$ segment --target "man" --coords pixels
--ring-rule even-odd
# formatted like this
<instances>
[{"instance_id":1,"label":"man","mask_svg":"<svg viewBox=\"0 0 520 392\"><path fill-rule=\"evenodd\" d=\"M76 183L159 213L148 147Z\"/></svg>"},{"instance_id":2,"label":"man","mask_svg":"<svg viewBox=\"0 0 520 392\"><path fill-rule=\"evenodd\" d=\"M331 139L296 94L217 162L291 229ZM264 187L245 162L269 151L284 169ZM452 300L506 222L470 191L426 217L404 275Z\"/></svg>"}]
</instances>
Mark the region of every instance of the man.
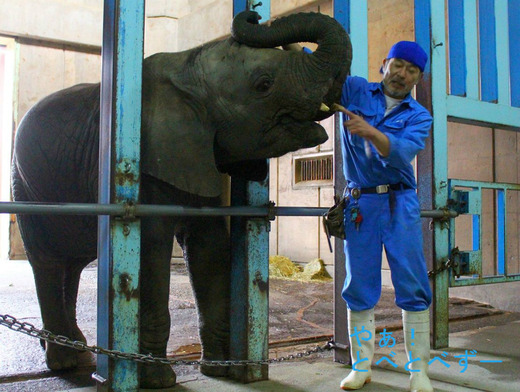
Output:
<instances>
[{"instance_id":1,"label":"man","mask_svg":"<svg viewBox=\"0 0 520 392\"><path fill-rule=\"evenodd\" d=\"M395 302L402 310L403 327L407 359L406 370L410 371L410 390L414 392L433 391L427 372L430 359L430 334L429 309L431 293L422 247L422 232L414 172L411 162L423 147L433 121L429 112L410 96L410 92L422 77L428 56L416 42L401 41L393 45L381 66L382 79L381 83L371 83L360 77L348 77L344 85L339 110L345 118L342 129L343 170L347 182L346 193L348 197L344 218L345 230L346 277L342 294L347 304L350 347L353 368L349 375L341 381L340 387L345 390L359 389L371 381L371 363L374 355L375 337L374 308L380 298L382 251L384 245L395 291ZM285 50L303 50L297 43L283 46Z\"/></svg>"},{"instance_id":2,"label":"man","mask_svg":"<svg viewBox=\"0 0 520 392\"><path fill-rule=\"evenodd\" d=\"M349 197L345 211L345 231L346 277L342 294L348 306L348 325L353 369L340 385L343 390L359 389L371 380L371 364L374 352L375 333L374 309L381 295L381 269L382 247L384 246L391 272L397 304L402 310L403 326L410 381L410 391L434 391L427 375L430 347L429 306L431 302L431 294L423 252L419 204L416 192L416 182L411 161L422 148L431 127L432 119L429 113L411 97L410 92L421 79L428 56L416 42L400 41L391 48L381 67L382 83L370 83L359 77L348 77L343 88L340 109L345 117L342 135L343 169L347 184L346 193Z\"/></svg>"}]
</instances>

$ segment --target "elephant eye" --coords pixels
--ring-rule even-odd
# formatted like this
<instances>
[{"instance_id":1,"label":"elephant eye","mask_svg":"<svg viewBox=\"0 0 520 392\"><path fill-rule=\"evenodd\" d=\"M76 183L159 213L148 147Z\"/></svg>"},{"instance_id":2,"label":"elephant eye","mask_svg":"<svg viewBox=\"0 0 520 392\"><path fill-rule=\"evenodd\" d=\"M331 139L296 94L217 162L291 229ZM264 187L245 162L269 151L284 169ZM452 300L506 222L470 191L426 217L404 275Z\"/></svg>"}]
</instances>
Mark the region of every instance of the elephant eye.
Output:
<instances>
[{"instance_id":1,"label":"elephant eye","mask_svg":"<svg viewBox=\"0 0 520 392\"><path fill-rule=\"evenodd\" d=\"M274 80L268 76L267 75L263 75L258 78L254 83L254 89L259 92L265 92L269 90L272 86L274 84Z\"/></svg>"}]
</instances>

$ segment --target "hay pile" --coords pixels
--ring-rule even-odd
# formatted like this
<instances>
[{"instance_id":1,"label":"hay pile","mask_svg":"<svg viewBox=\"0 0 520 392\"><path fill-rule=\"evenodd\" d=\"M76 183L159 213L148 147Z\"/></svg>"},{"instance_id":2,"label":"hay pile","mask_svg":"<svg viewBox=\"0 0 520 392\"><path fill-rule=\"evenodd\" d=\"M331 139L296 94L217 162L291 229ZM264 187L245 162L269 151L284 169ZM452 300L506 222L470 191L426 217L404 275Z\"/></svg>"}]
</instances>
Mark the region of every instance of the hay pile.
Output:
<instances>
[{"instance_id":1,"label":"hay pile","mask_svg":"<svg viewBox=\"0 0 520 392\"><path fill-rule=\"evenodd\" d=\"M333 279L327 271L326 271L324 263L322 259L315 259L306 264L303 268L293 262L288 258L284 256L277 255L269 257L269 274L270 278L277 278L301 281L329 281Z\"/></svg>"}]
</instances>

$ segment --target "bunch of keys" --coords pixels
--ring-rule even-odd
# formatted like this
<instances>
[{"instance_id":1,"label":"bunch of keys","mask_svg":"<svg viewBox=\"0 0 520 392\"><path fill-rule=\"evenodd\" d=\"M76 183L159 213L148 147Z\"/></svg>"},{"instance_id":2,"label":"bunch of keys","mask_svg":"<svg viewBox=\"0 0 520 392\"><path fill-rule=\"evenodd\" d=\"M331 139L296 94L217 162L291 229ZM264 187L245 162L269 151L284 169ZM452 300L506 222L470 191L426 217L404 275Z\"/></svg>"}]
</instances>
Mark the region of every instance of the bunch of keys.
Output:
<instances>
[{"instance_id":1,"label":"bunch of keys","mask_svg":"<svg viewBox=\"0 0 520 392\"><path fill-rule=\"evenodd\" d=\"M350 219L355 225L356 230L359 231L359 228L363 220L363 217L360 211L359 207L352 207L350 211Z\"/></svg>"}]
</instances>

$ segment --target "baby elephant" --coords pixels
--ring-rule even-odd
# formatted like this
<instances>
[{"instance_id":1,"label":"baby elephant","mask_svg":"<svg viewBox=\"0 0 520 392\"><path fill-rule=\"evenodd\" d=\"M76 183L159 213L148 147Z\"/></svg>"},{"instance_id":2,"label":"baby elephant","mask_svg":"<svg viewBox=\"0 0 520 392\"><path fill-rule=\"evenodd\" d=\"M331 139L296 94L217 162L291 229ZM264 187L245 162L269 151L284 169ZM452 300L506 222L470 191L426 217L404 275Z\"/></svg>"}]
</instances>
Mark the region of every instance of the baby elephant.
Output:
<instances>
[{"instance_id":1,"label":"baby elephant","mask_svg":"<svg viewBox=\"0 0 520 392\"><path fill-rule=\"evenodd\" d=\"M194 206L219 206L224 173L252 180L263 180L267 172L266 159L322 143L328 138L325 130L316 122L331 114L320 110L321 102L330 105L339 100L342 85L350 67L351 49L349 38L340 24L330 17L320 14L295 14L275 21L269 26L259 25L256 12L243 12L234 19L231 38L211 43L181 53L160 53L145 59L143 64L141 182L140 203ZM229 238L224 219L211 217L142 217L140 351L165 357L170 325L168 306L172 244L175 237L183 249L198 308L200 334L204 360L224 360L229 358L230 268ZM100 91L100 84L82 84L54 93L36 104L24 117L16 133L12 171L13 195L16 201L97 203ZM28 258L33 269L44 328L76 340L86 341L76 322L76 302L81 270L97 257L97 217L80 216L18 215L18 221ZM175 384L175 374L169 365L140 365L140 383L142 388L164 388ZM50 369L68 369L77 366L77 351L46 342L46 362ZM276 49L291 42L316 42L320 45L312 54ZM225 376L227 367L201 367L206 375Z\"/></svg>"}]
</instances>

